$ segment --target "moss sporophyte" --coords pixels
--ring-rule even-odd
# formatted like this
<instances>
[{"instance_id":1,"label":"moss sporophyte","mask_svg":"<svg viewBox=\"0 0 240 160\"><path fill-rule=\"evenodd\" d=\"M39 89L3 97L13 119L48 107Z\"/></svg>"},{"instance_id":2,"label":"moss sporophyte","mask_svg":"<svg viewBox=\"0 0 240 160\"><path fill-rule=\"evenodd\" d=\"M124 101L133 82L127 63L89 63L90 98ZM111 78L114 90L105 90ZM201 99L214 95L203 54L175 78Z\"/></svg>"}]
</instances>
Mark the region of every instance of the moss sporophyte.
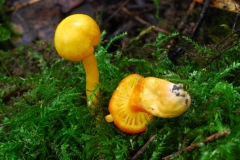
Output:
<instances>
[{"instance_id":1,"label":"moss sporophyte","mask_svg":"<svg viewBox=\"0 0 240 160\"><path fill-rule=\"evenodd\" d=\"M127 133L134 134L142 132L146 130L146 126L151 120L152 116L156 116L164 118L170 118L179 116L189 108L191 101L189 94L183 90L183 84L175 84L165 80L153 77L149 77L145 78L138 74L132 74L123 79L113 94L109 104L109 110L110 114L105 117L107 122L114 122L117 127L122 131ZM99 82L99 74L96 59L94 55L94 47L100 42L100 30L96 22L89 16L82 14L75 14L64 19L57 27L54 40L56 49L59 55L64 58L71 61L78 61L82 60L83 62L86 74L86 93L88 100L92 92ZM93 104L97 105L97 98L99 91L93 100L92 103L87 103L91 108Z\"/></svg>"}]
</instances>

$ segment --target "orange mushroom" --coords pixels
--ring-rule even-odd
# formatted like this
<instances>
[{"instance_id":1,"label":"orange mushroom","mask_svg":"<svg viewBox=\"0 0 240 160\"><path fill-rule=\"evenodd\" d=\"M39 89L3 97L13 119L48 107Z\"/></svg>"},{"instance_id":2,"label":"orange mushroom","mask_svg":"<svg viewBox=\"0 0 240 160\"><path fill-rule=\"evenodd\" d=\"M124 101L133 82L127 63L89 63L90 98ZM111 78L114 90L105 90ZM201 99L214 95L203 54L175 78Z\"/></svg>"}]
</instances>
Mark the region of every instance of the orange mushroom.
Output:
<instances>
[{"instance_id":1,"label":"orange mushroom","mask_svg":"<svg viewBox=\"0 0 240 160\"><path fill-rule=\"evenodd\" d=\"M163 118L171 118L179 116L185 112L189 107L191 103L191 99L188 93L183 90L183 84L175 84L166 80L153 77L149 77L145 78L138 74L131 74L122 80L114 92L111 98L108 109L110 114L104 117L107 122L114 122L117 127L122 131L130 134L134 134L142 132L146 130L146 125L151 122L152 116L155 116Z\"/></svg>"},{"instance_id":2,"label":"orange mushroom","mask_svg":"<svg viewBox=\"0 0 240 160\"><path fill-rule=\"evenodd\" d=\"M70 16L69 16L62 21L58 26L56 30L54 39L55 47L59 55L63 58L68 60L77 62L82 60L86 74L86 94L88 99L98 83L99 83L99 72L97 67L97 63L96 59L94 55L94 47L99 43L100 39L100 31L99 27L95 21L90 17L86 15L82 14L75 14ZM95 95L92 102L97 104L97 98ZM89 106L92 106L92 103L88 103Z\"/></svg>"},{"instance_id":3,"label":"orange mushroom","mask_svg":"<svg viewBox=\"0 0 240 160\"><path fill-rule=\"evenodd\" d=\"M218 9L226 10L232 12L240 13L239 12L240 6L239 2L238 2L235 0L214 0L214 1L212 0L210 4L211 7L220 8ZM203 0L194 0L197 2L204 4L205 1Z\"/></svg>"}]
</instances>

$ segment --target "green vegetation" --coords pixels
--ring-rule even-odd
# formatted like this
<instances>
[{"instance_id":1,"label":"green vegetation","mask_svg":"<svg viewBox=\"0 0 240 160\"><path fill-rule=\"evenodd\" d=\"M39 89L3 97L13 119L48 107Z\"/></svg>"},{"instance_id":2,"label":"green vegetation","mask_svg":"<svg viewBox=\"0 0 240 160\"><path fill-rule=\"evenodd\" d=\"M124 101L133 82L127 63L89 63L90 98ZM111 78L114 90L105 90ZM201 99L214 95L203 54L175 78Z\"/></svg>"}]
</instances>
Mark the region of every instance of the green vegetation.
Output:
<instances>
[{"instance_id":1,"label":"green vegetation","mask_svg":"<svg viewBox=\"0 0 240 160\"><path fill-rule=\"evenodd\" d=\"M94 111L87 107L85 92L85 73L81 62L70 62L59 58L51 43L40 42L32 43L27 46L18 48L14 50L0 50L0 96L0 159L60 159L64 160L73 159L130 159L152 138L137 159L161 159L193 144L198 144L196 149L173 156L173 159L190 159L203 160L207 159L216 160L223 159L234 160L239 157L240 143L240 45L239 32L229 33L225 39L214 38L214 44L208 45L201 45L185 36L181 37L176 32L170 35L158 34L155 40L146 44L139 45L141 39L138 37L128 43L124 49L110 52L110 48L117 41L128 34L123 33L113 38L106 44L102 42L96 48L95 52L100 73L100 84L96 87L100 90L99 103ZM170 119L154 118L152 123L148 125L147 131L137 135L131 135L121 132L114 124L105 122L104 116L108 114L108 104L114 90L122 79L131 73L138 73L144 76L152 76L166 79L173 82L184 84L184 89L190 93L192 99L192 103L188 111L179 117ZM181 65L174 65L167 57L168 50L164 46L168 41L176 36L180 37L180 44L187 44L186 54L181 58ZM0 31L5 34L0 35L0 41L9 40L11 31L6 31L5 25L0 25ZM231 130L223 136L204 143L205 138L220 132ZM102 40L107 32L102 32Z\"/></svg>"},{"instance_id":2,"label":"green vegetation","mask_svg":"<svg viewBox=\"0 0 240 160\"><path fill-rule=\"evenodd\" d=\"M16 35L14 36L18 35L12 28L11 24L6 14L6 11L5 0L0 0L0 45L2 50L7 50L11 45L10 40L11 36Z\"/></svg>"},{"instance_id":3,"label":"green vegetation","mask_svg":"<svg viewBox=\"0 0 240 160\"><path fill-rule=\"evenodd\" d=\"M115 37L104 47L101 42L96 49L96 55L100 72L100 82L99 87L101 91L100 102L93 114L86 104L85 91L85 74L81 63L74 63L54 58L48 67L38 52L28 52L29 57L38 62L39 74L28 74L24 78L7 75L8 66L0 72L6 72L0 78L2 88L1 95L10 90L17 90L22 87L28 89L20 91L22 95L11 99L11 106L2 99L0 116L1 120L0 129L0 156L9 159L120 159L126 159L133 156L152 136L156 135L155 139L150 143L141 156L142 159L159 159L194 143L201 142L207 137L213 134L230 128L231 134L211 143L202 144L200 148L188 153L184 153L176 157L176 159L203 159L207 157L214 159L233 159L238 156L240 135L239 114L240 98L239 75L239 44L224 51L219 59L202 69L197 61L185 58L185 64L181 66L173 65L162 51L167 50L160 47L171 37L178 36L175 33L169 36L159 34L155 42L147 44L141 49L153 49L149 59L145 59L129 57L119 51L115 53L108 53L108 49L113 42L127 35L124 33ZM192 104L189 110L179 118L167 119L155 118L152 124L149 124L147 131L138 135L129 135L121 132L115 126L104 121L104 116L108 114L107 107L112 93L122 78L132 73L138 73L143 75L164 78L177 83L183 83L192 98ZM184 37L189 42L209 60L218 53L207 46L200 46L192 40ZM21 53L24 49L19 48L16 52ZM98 122L96 116L101 117ZM7 54L2 51L2 55Z\"/></svg>"}]
</instances>

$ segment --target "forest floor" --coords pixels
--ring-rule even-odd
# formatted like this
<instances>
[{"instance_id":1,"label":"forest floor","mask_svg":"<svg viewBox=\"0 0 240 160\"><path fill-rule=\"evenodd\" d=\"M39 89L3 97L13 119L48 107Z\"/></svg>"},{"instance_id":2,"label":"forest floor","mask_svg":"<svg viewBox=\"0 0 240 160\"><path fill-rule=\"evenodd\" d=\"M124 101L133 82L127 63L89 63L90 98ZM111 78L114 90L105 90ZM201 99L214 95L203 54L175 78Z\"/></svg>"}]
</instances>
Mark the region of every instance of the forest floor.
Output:
<instances>
[{"instance_id":1,"label":"forest floor","mask_svg":"<svg viewBox=\"0 0 240 160\"><path fill-rule=\"evenodd\" d=\"M169 159L173 157L177 159L223 159L233 159L238 157L240 134L240 107L240 44L240 21L238 12L230 12L226 6L222 9L214 7L216 0L211 3L207 9L203 4L190 0L181 1L177 0L138 0L130 1L106 0L102 1L88 0L9 0L5 2L0 0L4 7L1 11L0 40L0 83L0 158L9 159L156 159ZM188 111L181 116L173 119L154 118L152 123L148 125L147 131L136 135L124 134L115 125L105 122L104 118L109 112L107 107L112 94L120 80L132 73L139 73L146 77L152 76L183 84L185 89L191 94L192 103ZM54 46L53 40L56 27L66 16L77 13L87 14L94 18L99 25L102 35L102 40L95 50L100 73L100 94L98 107L93 111L86 107L85 84L85 73L81 63L75 63L64 60L59 57ZM100 121L96 121L95 116L99 117ZM5 26L12 26L12 30Z\"/></svg>"}]
</instances>

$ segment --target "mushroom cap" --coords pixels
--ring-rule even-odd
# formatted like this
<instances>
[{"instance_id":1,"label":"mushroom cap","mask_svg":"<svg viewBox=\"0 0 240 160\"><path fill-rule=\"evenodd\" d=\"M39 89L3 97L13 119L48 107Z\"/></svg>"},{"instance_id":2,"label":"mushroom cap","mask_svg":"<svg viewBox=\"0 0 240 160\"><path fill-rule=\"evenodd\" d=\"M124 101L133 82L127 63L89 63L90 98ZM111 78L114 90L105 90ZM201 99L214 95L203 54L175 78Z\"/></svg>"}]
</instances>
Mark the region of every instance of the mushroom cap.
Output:
<instances>
[{"instance_id":1,"label":"mushroom cap","mask_svg":"<svg viewBox=\"0 0 240 160\"><path fill-rule=\"evenodd\" d=\"M135 99L130 101L130 105L135 107L135 111L139 111L146 112L151 115L163 118L171 118L179 116L185 112L189 107L191 103L191 99L189 94L185 91L183 89L183 85L181 84L176 84L166 80L154 77L146 77L141 82L137 84L133 92L139 93L132 96L131 99Z\"/></svg>"},{"instance_id":2,"label":"mushroom cap","mask_svg":"<svg viewBox=\"0 0 240 160\"><path fill-rule=\"evenodd\" d=\"M95 46L99 43L100 39L100 31L99 27L95 21L95 20L90 17L90 16L83 14L75 14L67 17L63 20L61 21L56 30L54 38L55 47L58 53L61 57L71 61L79 61L87 57L92 54L93 54L94 50L94 46Z\"/></svg>"},{"instance_id":3,"label":"mushroom cap","mask_svg":"<svg viewBox=\"0 0 240 160\"><path fill-rule=\"evenodd\" d=\"M149 77L145 78L143 76L136 74L131 74L125 78L121 81L116 89L113 94L109 104L109 110L110 114L105 117L106 122L114 122L117 127L124 132L134 134L142 132L146 130L146 125L151 122L152 116L155 116L163 118L171 118L179 116L185 112L189 107L191 103L191 99L188 93L183 90L183 84L175 84L166 80L158 78L153 77Z\"/></svg>"},{"instance_id":4,"label":"mushroom cap","mask_svg":"<svg viewBox=\"0 0 240 160\"><path fill-rule=\"evenodd\" d=\"M143 112L135 112L127 105L129 105L129 101L135 87L140 80L144 79L144 77L140 75L136 74L131 74L125 78L121 81L116 89L113 94L109 104L109 108L110 115L109 115L105 117L106 121L110 122L114 121L114 124L122 131L130 134L134 134L142 132L146 130L146 126L151 120L152 116L147 113Z\"/></svg>"}]
</instances>

